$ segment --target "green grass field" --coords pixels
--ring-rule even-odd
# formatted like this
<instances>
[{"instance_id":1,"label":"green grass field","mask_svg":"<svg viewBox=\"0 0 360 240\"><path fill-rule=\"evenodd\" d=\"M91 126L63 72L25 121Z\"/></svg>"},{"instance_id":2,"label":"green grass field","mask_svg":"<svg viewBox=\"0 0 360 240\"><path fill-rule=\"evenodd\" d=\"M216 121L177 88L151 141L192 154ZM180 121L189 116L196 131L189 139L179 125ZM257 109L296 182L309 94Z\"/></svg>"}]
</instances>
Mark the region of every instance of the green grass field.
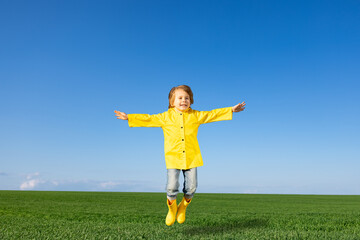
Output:
<instances>
[{"instance_id":1,"label":"green grass field","mask_svg":"<svg viewBox=\"0 0 360 240\"><path fill-rule=\"evenodd\" d=\"M187 218L185 223L181 225L177 223L170 227L165 225L165 217L167 213L166 198L165 193L123 193L101 192L49 192L27 191L0 191L0 239L188 239L335 239L360 239L360 196L289 195L206 194L196 194L187 211Z\"/></svg>"}]
</instances>

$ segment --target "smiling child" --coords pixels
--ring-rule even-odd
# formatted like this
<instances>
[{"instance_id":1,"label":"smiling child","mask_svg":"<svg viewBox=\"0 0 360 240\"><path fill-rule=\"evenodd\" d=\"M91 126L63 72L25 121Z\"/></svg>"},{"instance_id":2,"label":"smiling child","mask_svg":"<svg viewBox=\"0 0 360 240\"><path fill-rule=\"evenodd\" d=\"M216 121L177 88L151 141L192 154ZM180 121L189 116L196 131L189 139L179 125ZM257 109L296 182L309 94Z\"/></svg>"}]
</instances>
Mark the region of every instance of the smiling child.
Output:
<instances>
[{"instance_id":1,"label":"smiling child","mask_svg":"<svg viewBox=\"0 0 360 240\"><path fill-rule=\"evenodd\" d=\"M197 139L198 127L202 124L218 121L231 120L233 112L239 112L245 109L245 102L240 103L232 107L221 108L210 111L199 111L191 109L191 104L194 104L193 94L190 87L185 85L182 85L172 88L168 96L169 102L169 106L168 111L161 113L152 115L146 114L128 114L118 111L114 111L118 119L128 120L129 127L162 127L164 134L164 147L167 172L167 184L166 188L167 194L167 205L169 210L165 222L167 226L172 226L176 219L178 223L183 223L185 219L186 208L191 202L197 187L197 168L203 165L202 157ZM184 197L178 206L176 203L176 198L179 191L179 175L181 171L184 176L184 185L183 189Z\"/></svg>"}]
</instances>

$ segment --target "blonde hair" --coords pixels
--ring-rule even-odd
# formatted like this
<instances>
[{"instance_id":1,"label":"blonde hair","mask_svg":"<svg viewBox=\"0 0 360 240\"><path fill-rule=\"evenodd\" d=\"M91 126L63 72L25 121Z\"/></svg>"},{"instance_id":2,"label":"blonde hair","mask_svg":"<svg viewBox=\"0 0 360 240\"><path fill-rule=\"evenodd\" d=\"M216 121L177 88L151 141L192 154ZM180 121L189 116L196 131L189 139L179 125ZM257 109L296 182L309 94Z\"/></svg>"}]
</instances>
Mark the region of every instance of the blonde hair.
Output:
<instances>
[{"instance_id":1,"label":"blonde hair","mask_svg":"<svg viewBox=\"0 0 360 240\"><path fill-rule=\"evenodd\" d=\"M176 87L174 87L171 89L168 97L169 101L169 107L167 108L171 108L174 106L172 106L174 102L175 92L176 90L180 89L184 91L189 94L190 100L190 104L194 104L193 93L190 87L186 85L180 85Z\"/></svg>"}]
</instances>

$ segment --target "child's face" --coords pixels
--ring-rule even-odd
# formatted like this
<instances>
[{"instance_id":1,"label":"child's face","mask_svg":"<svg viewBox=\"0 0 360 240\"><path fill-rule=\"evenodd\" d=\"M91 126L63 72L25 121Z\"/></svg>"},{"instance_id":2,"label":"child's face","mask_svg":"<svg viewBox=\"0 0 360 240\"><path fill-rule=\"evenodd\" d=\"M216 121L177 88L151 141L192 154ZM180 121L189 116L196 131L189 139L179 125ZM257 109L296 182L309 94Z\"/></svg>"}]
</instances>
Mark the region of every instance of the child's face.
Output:
<instances>
[{"instance_id":1,"label":"child's face","mask_svg":"<svg viewBox=\"0 0 360 240\"><path fill-rule=\"evenodd\" d=\"M177 89L174 94L175 96L174 100L173 105L175 108L177 110L182 112L187 110L190 106L190 97L188 93L181 89Z\"/></svg>"}]
</instances>

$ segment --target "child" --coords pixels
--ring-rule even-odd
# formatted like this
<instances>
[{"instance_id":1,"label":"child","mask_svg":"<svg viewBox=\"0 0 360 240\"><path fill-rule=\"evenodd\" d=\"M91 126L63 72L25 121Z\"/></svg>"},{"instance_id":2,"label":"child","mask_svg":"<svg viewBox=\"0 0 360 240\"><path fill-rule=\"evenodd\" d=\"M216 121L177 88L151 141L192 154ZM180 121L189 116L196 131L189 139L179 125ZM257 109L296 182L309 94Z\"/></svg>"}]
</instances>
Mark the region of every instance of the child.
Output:
<instances>
[{"instance_id":1,"label":"child","mask_svg":"<svg viewBox=\"0 0 360 240\"><path fill-rule=\"evenodd\" d=\"M171 226L175 221L175 217L179 224L185 222L185 216L186 208L190 203L196 190L197 184L197 168L203 165L202 159L197 138L198 127L202 124L217 121L228 120L232 120L232 112L239 112L245 110L245 102L240 103L233 107L222 108L209 111L199 111L193 110L190 106L194 103L193 94L189 86L183 85L172 88L168 96L169 102L169 107L168 111L158 114L151 115L147 114L127 114L115 110L114 112L118 119L128 120L129 127L162 127L164 134L164 146L167 171L167 203L169 210L166 219L166 225ZM179 175L182 170L184 177L184 186L183 188L184 196L180 204L177 206L176 201L179 185Z\"/></svg>"}]
</instances>

